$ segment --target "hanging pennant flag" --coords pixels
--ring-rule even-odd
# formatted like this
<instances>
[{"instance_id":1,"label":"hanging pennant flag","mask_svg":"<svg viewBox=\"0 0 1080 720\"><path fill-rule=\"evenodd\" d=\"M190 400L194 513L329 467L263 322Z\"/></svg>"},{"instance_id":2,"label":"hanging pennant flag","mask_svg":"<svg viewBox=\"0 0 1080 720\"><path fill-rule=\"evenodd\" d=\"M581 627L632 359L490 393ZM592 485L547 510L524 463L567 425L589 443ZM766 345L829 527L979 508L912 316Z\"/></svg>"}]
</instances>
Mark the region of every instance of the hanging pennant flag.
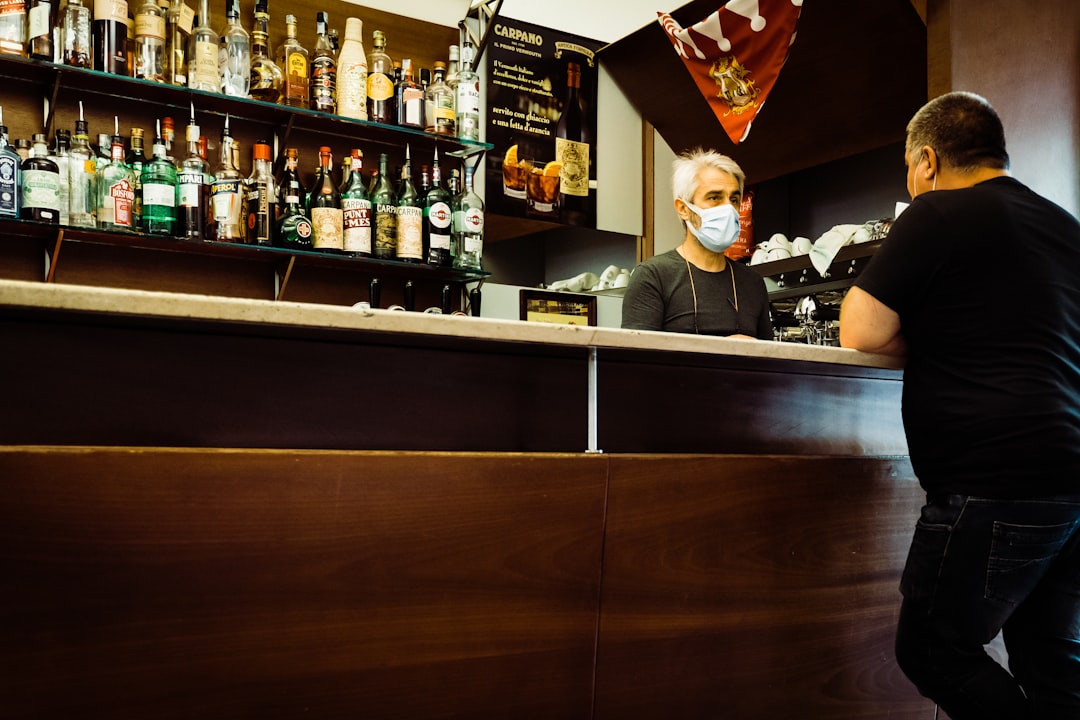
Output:
<instances>
[{"instance_id":1,"label":"hanging pennant flag","mask_svg":"<svg viewBox=\"0 0 1080 720\"><path fill-rule=\"evenodd\" d=\"M684 29L667 13L658 13L658 20L731 140L737 144L746 139L751 125L774 85L796 35L796 26L803 0L730 0L727 4L697 24Z\"/></svg>"}]
</instances>

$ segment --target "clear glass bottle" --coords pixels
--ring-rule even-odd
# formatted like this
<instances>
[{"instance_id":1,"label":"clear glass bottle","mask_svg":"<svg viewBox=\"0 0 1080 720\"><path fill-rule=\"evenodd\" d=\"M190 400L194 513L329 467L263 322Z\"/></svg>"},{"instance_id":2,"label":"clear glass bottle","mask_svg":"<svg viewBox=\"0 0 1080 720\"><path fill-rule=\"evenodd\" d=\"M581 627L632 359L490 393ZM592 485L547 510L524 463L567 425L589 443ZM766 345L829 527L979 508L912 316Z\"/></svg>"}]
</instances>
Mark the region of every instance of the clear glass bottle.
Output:
<instances>
[{"instance_id":1,"label":"clear glass bottle","mask_svg":"<svg viewBox=\"0 0 1080 720\"><path fill-rule=\"evenodd\" d=\"M260 140L253 145L253 170L247 181L246 214L246 238L248 244L267 246L272 244L273 227L276 219L275 215L276 195L271 165L271 149L268 141Z\"/></svg>"},{"instance_id":2,"label":"clear glass bottle","mask_svg":"<svg viewBox=\"0 0 1080 720\"><path fill-rule=\"evenodd\" d=\"M83 115L82 103L80 100L80 117L75 123L75 131L70 153L69 174L69 224L78 227L95 227L95 198L94 194L95 184L96 160L92 149L89 144L88 124Z\"/></svg>"},{"instance_id":3,"label":"clear glass bottle","mask_svg":"<svg viewBox=\"0 0 1080 720\"><path fill-rule=\"evenodd\" d=\"M470 270L480 270L483 242L484 220L484 202L473 190L474 167L467 165L465 169L465 178L463 190L454 198L452 226L452 232L457 251L453 267Z\"/></svg>"},{"instance_id":4,"label":"clear glass bottle","mask_svg":"<svg viewBox=\"0 0 1080 720\"><path fill-rule=\"evenodd\" d=\"M307 50L297 41L297 24L296 17L290 14L286 16L286 39L279 49L277 56L277 63L283 75L283 81L281 103L293 107L305 108L309 107L309 63Z\"/></svg>"},{"instance_id":5,"label":"clear glass bottle","mask_svg":"<svg viewBox=\"0 0 1080 720\"><path fill-rule=\"evenodd\" d=\"M441 60L434 63L433 79L426 89L425 108L425 131L456 138L456 121L454 107L454 90L445 82L446 65Z\"/></svg>"},{"instance_id":6,"label":"clear glass bottle","mask_svg":"<svg viewBox=\"0 0 1080 720\"><path fill-rule=\"evenodd\" d=\"M284 200L282 213L277 225L275 244L280 247L299 250L312 250L312 226L304 211L303 198L303 189L298 179L289 178L282 188Z\"/></svg>"},{"instance_id":7,"label":"clear glass bottle","mask_svg":"<svg viewBox=\"0 0 1080 720\"><path fill-rule=\"evenodd\" d=\"M240 0L227 0L226 11L226 26L220 37L219 58L220 90L226 96L248 98L251 78L251 42L249 33L240 24Z\"/></svg>"},{"instance_id":8,"label":"clear glass bottle","mask_svg":"<svg viewBox=\"0 0 1080 720\"><path fill-rule=\"evenodd\" d=\"M428 264L441 267L450 267L452 263L451 248L452 196L442 184L438 152L436 148L432 169L431 184L424 197L423 210L425 245L428 249L426 260Z\"/></svg>"},{"instance_id":9,"label":"clear glass bottle","mask_svg":"<svg viewBox=\"0 0 1080 720\"><path fill-rule=\"evenodd\" d=\"M361 19L351 17L346 20L345 38L337 59L336 99L337 113L342 116L360 120L368 120L366 97L368 66L362 38L363 26Z\"/></svg>"},{"instance_id":10,"label":"clear glass bottle","mask_svg":"<svg viewBox=\"0 0 1080 720\"><path fill-rule=\"evenodd\" d=\"M388 174L388 156L382 152L379 161L379 170L370 194L372 202L373 216L373 232L374 256L379 259L395 259L397 254L397 199L395 190Z\"/></svg>"},{"instance_id":11,"label":"clear glass bottle","mask_svg":"<svg viewBox=\"0 0 1080 720\"><path fill-rule=\"evenodd\" d=\"M59 224L64 225L69 225L69 204L70 154L71 136L70 131L63 129L58 129L55 134L55 145L54 152L47 157L56 164L58 169L59 213Z\"/></svg>"},{"instance_id":12,"label":"clear glass bottle","mask_svg":"<svg viewBox=\"0 0 1080 720\"><path fill-rule=\"evenodd\" d=\"M45 133L33 134L33 150L31 156L21 163L22 187L20 218L24 219L57 224L60 218L60 174L56 163L49 159Z\"/></svg>"},{"instance_id":13,"label":"clear glass bottle","mask_svg":"<svg viewBox=\"0 0 1080 720\"><path fill-rule=\"evenodd\" d=\"M198 23L192 32L188 52L188 86L193 89L211 92L220 92L221 82L219 70L219 34L212 28L208 0L200 0Z\"/></svg>"},{"instance_id":14,"label":"clear glass bottle","mask_svg":"<svg viewBox=\"0 0 1080 720\"><path fill-rule=\"evenodd\" d=\"M178 222L177 232L179 236L191 239L205 239L211 185L207 182L208 172L207 164L200 155L199 142L201 131L195 120L194 109L192 104L189 124L186 129L187 154L180 164L177 180Z\"/></svg>"},{"instance_id":15,"label":"clear glass bottle","mask_svg":"<svg viewBox=\"0 0 1080 720\"><path fill-rule=\"evenodd\" d=\"M371 202L362 175L363 155L361 150L354 148L351 153L348 177L341 190L341 198L343 214L343 248L346 254L358 257L369 257L372 253Z\"/></svg>"},{"instance_id":16,"label":"clear glass bottle","mask_svg":"<svg viewBox=\"0 0 1080 720\"><path fill-rule=\"evenodd\" d=\"M412 60L408 58L402 58L402 75L401 80L396 87L395 100L397 115L397 125L404 127L412 127L424 130L425 118L425 93L422 87L414 79Z\"/></svg>"},{"instance_id":17,"label":"clear glass bottle","mask_svg":"<svg viewBox=\"0 0 1080 720\"><path fill-rule=\"evenodd\" d=\"M221 138L220 149L220 160L214 172L214 178L211 188L211 200L215 236L218 241L243 242L246 237L242 227L243 193L243 179L235 164L234 156L235 152L234 147L235 142L229 131L229 118L227 114Z\"/></svg>"},{"instance_id":18,"label":"clear glass bottle","mask_svg":"<svg viewBox=\"0 0 1080 720\"><path fill-rule=\"evenodd\" d=\"M282 70L273 62L269 34L269 24L270 18L267 0L258 0L255 6L251 48L250 89L250 96L254 99L277 104L280 100L283 81Z\"/></svg>"},{"instance_id":19,"label":"clear glass bottle","mask_svg":"<svg viewBox=\"0 0 1080 720\"><path fill-rule=\"evenodd\" d=\"M121 75L130 75L127 46L129 37L128 29L129 19L127 0L94 0L92 27L92 44L94 55L94 70Z\"/></svg>"},{"instance_id":20,"label":"clear glass bottle","mask_svg":"<svg viewBox=\"0 0 1080 720\"><path fill-rule=\"evenodd\" d=\"M125 161L125 153L123 140L118 131L118 122L114 117L114 133L110 139L110 158L108 163L98 163L96 183L97 202L96 207L97 222L100 229L115 231L131 231L134 227L134 218L133 207L136 196L134 174Z\"/></svg>"},{"instance_id":21,"label":"clear glass bottle","mask_svg":"<svg viewBox=\"0 0 1080 720\"><path fill-rule=\"evenodd\" d=\"M161 82L165 82L165 44L167 25L166 14L156 0L143 0L136 9L134 20L134 77Z\"/></svg>"},{"instance_id":22,"label":"clear glass bottle","mask_svg":"<svg viewBox=\"0 0 1080 720\"><path fill-rule=\"evenodd\" d=\"M65 7L60 24L60 46L61 60L64 64L76 67L87 68L92 66L93 53L92 49L91 10L82 0L68 0Z\"/></svg>"},{"instance_id":23,"label":"clear glass bottle","mask_svg":"<svg viewBox=\"0 0 1080 720\"><path fill-rule=\"evenodd\" d=\"M167 159L165 146L159 119L152 147L152 158L144 167L141 173L142 196L141 227L142 231L150 234L177 235L177 213L176 200L178 180L175 165Z\"/></svg>"},{"instance_id":24,"label":"clear glass bottle","mask_svg":"<svg viewBox=\"0 0 1080 720\"><path fill-rule=\"evenodd\" d=\"M337 63L332 43L327 33L328 13L320 11L316 15L316 41L312 54L310 65L310 80L309 85L311 109L329 113L336 113L336 85Z\"/></svg>"},{"instance_id":25,"label":"clear glass bottle","mask_svg":"<svg viewBox=\"0 0 1080 720\"><path fill-rule=\"evenodd\" d=\"M409 146L406 145L405 162L398 197L397 220L398 221L396 258L402 261L415 263L422 262L425 255L423 243L423 199L417 191L411 177L411 163Z\"/></svg>"},{"instance_id":26,"label":"clear glass bottle","mask_svg":"<svg viewBox=\"0 0 1080 720\"><path fill-rule=\"evenodd\" d=\"M5 217L16 218L20 216L21 202L21 167L22 159L10 144L7 126L3 124L2 113L2 107L0 107L0 216Z\"/></svg>"},{"instance_id":27,"label":"clear glass bottle","mask_svg":"<svg viewBox=\"0 0 1080 720\"><path fill-rule=\"evenodd\" d=\"M13 0L9 2L5 2L0 10L0 54L16 55L26 57L27 53L26 42L28 21L26 0Z\"/></svg>"},{"instance_id":28,"label":"clear glass bottle","mask_svg":"<svg viewBox=\"0 0 1080 720\"><path fill-rule=\"evenodd\" d=\"M460 59L461 65L456 86L456 95L455 104L457 129L458 137L464 140L479 141L480 137L479 119L480 115L480 84L479 77L473 70L471 64L474 56L472 43L466 41L462 46Z\"/></svg>"},{"instance_id":29,"label":"clear glass bottle","mask_svg":"<svg viewBox=\"0 0 1080 720\"><path fill-rule=\"evenodd\" d=\"M171 84L181 86L188 86L188 53L194 19L194 11L182 0L172 0L167 14L165 66L164 70L166 81Z\"/></svg>"},{"instance_id":30,"label":"clear glass bottle","mask_svg":"<svg viewBox=\"0 0 1080 720\"><path fill-rule=\"evenodd\" d=\"M368 58L367 93L367 112L369 121L391 124L395 121L394 98L393 62L386 51L386 37L382 31L377 30L373 32L372 51Z\"/></svg>"},{"instance_id":31,"label":"clear glass bottle","mask_svg":"<svg viewBox=\"0 0 1080 720\"><path fill-rule=\"evenodd\" d=\"M325 252L343 252L343 215L340 191L333 181L332 170L332 155L330 147L324 146L320 148L320 166L308 199L310 217L313 231L312 242L313 249Z\"/></svg>"},{"instance_id":32,"label":"clear glass bottle","mask_svg":"<svg viewBox=\"0 0 1080 720\"><path fill-rule=\"evenodd\" d=\"M53 17L56 4L47 0L31 0L28 12L28 53L30 58L47 61L54 61L53 36Z\"/></svg>"},{"instance_id":33,"label":"clear glass bottle","mask_svg":"<svg viewBox=\"0 0 1080 720\"><path fill-rule=\"evenodd\" d=\"M459 78L460 56L460 50L458 45L450 45L448 51L448 61L445 81L456 94L456 88Z\"/></svg>"}]
</instances>

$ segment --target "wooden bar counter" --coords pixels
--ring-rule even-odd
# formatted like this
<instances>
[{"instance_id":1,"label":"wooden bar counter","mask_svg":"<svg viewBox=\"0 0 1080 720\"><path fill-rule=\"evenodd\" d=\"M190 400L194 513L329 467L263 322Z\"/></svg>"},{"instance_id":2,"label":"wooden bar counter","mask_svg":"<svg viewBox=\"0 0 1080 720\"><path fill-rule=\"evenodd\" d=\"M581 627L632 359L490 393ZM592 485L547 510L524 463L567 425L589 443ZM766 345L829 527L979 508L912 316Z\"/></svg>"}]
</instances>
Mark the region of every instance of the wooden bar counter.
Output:
<instances>
[{"instance_id":1,"label":"wooden bar counter","mask_svg":"<svg viewBox=\"0 0 1080 720\"><path fill-rule=\"evenodd\" d=\"M891 359L833 348L41 283L0 280L0 367L4 383L0 438L0 697L3 718L576 718L917 719L934 712L897 670L892 647L900 572L922 497L908 460L899 414L901 370Z\"/></svg>"}]
</instances>

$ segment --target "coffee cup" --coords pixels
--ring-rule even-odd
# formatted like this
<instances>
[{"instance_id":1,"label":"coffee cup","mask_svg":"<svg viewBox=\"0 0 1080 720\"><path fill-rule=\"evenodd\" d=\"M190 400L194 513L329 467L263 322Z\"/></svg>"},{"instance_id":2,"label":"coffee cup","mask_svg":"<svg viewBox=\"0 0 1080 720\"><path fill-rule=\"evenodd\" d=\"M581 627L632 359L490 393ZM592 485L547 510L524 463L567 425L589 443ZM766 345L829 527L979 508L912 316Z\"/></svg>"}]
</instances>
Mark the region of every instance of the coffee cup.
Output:
<instances>
[{"instance_id":1,"label":"coffee cup","mask_svg":"<svg viewBox=\"0 0 1080 720\"><path fill-rule=\"evenodd\" d=\"M793 255L796 256L809 254L812 247L812 242L809 238L803 237L796 237L792 244Z\"/></svg>"},{"instance_id":2,"label":"coffee cup","mask_svg":"<svg viewBox=\"0 0 1080 720\"><path fill-rule=\"evenodd\" d=\"M781 247L773 247L767 251L767 259L769 262L786 259L793 257L791 253L788 249Z\"/></svg>"}]
</instances>

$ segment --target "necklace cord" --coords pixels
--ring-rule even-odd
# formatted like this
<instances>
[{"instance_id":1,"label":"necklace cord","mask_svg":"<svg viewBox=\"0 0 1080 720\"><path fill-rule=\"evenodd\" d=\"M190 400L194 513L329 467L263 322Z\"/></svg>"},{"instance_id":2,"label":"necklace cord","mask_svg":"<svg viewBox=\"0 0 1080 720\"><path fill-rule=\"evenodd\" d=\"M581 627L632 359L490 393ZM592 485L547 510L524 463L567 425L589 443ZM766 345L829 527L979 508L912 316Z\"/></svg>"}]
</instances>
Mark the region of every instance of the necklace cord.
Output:
<instances>
[{"instance_id":1,"label":"necklace cord","mask_svg":"<svg viewBox=\"0 0 1080 720\"><path fill-rule=\"evenodd\" d=\"M694 320L695 334L700 334L698 323L698 301L696 293L696 289L691 266L688 259L684 257L691 286L694 304ZM728 267L731 279L733 299L729 298L735 312L735 327L736 335L740 333L738 297L733 268ZM731 265L729 260L726 265Z\"/></svg>"}]
</instances>

